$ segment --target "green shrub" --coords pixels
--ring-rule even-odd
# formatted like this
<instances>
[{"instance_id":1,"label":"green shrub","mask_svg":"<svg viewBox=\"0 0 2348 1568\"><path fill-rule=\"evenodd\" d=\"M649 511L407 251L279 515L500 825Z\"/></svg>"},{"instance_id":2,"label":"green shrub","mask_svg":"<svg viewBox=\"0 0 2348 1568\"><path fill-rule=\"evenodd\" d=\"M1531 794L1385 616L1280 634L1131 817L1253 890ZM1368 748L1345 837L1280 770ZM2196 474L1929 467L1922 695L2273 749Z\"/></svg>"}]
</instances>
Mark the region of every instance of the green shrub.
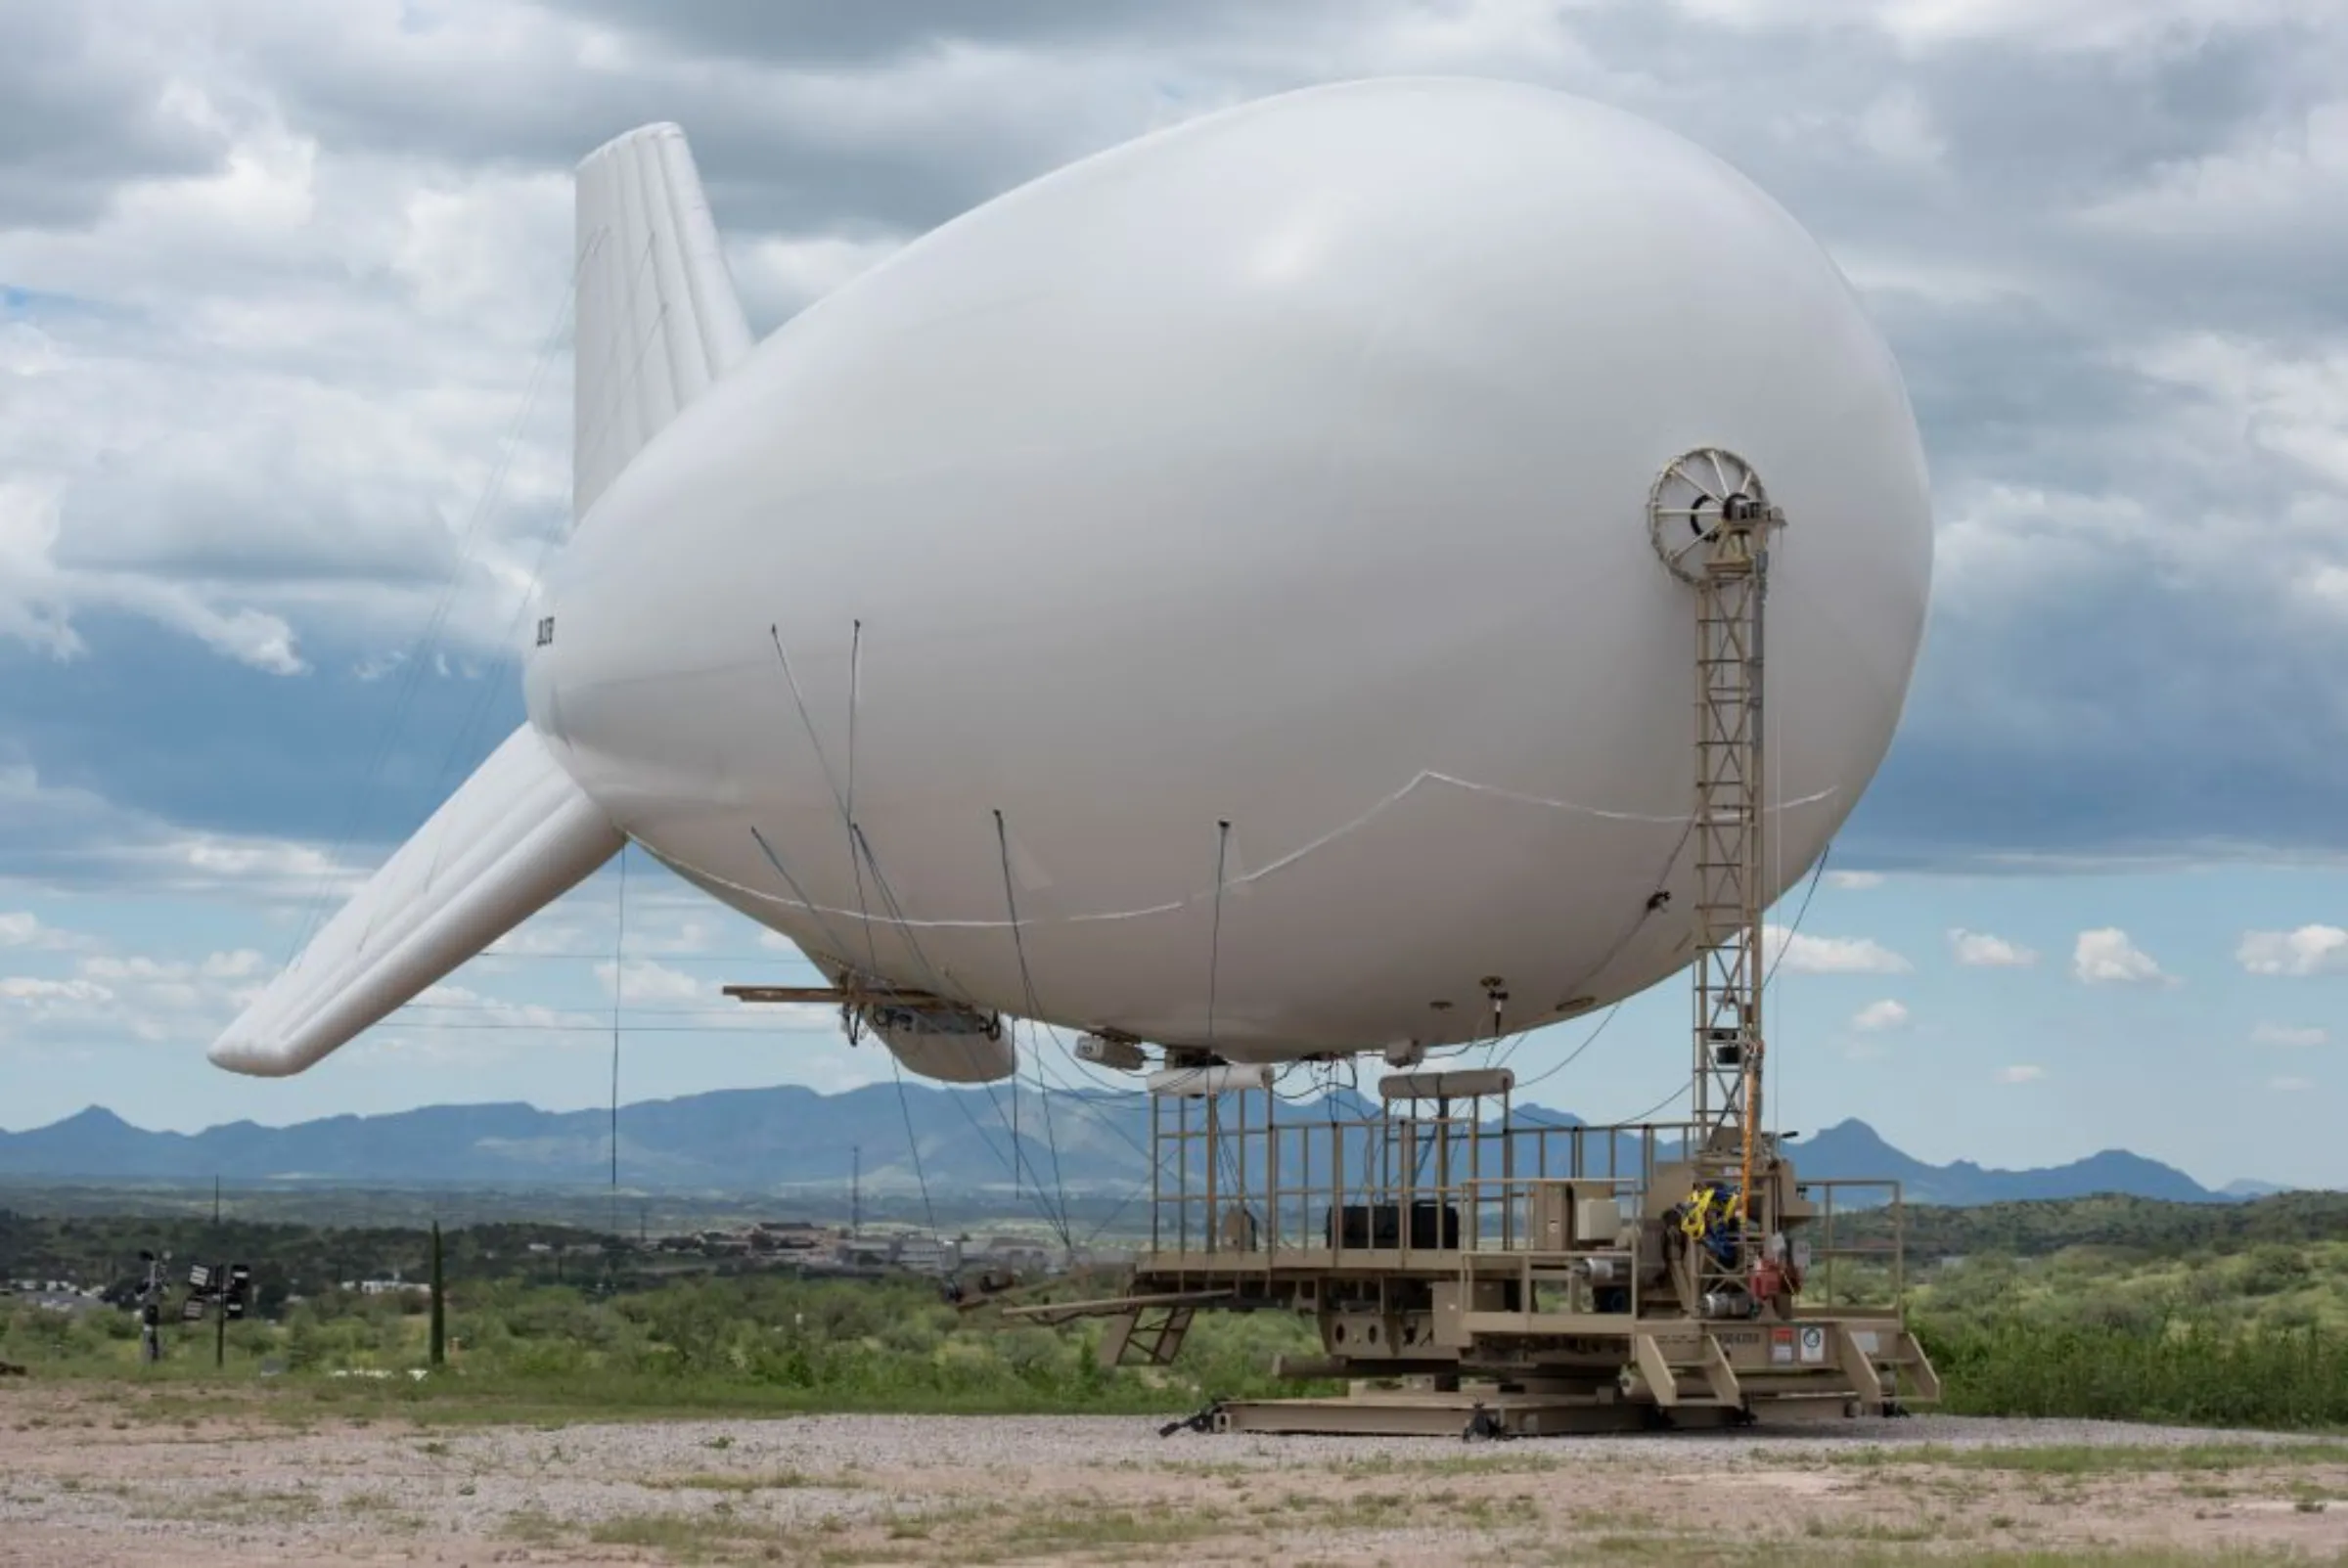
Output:
<instances>
[{"instance_id":1,"label":"green shrub","mask_svg":"<svg viewBox=\"0 0 2348 1568\"><path fill-rule=\"evenodd\" d=\"M2209 1323L2053 1327L2015 1322L1949 1328L1919 1323L1919 1333L1945 1382L1944 1410L1962 1413L2166 1422L2197 1425L2282 1428L2348 1426L2348 1338L2318 1331L2251 1328L2231 1331Z\"/></svg>"}]
</instances>

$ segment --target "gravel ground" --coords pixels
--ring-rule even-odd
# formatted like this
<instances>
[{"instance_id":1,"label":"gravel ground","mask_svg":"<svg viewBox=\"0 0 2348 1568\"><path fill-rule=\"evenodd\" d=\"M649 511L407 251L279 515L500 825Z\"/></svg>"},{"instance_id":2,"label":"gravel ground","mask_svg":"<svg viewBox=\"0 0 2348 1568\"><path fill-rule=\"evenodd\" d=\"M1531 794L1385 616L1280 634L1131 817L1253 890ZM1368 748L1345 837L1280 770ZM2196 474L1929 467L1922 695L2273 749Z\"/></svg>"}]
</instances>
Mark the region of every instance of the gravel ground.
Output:
<instances>
[{"instance_id":1,"label":"gravel ground","mask_svg":"<svg viewBox=\"0 0 2348 1568\"><path fill-rule=\"evenodd\" d=\"M1570 1437L1466 1446L1454 1440L1174 1435L1141 1418L806 1417L486 1427L322 1419L304 1428L259 1409L213 1416L131 1393L21 1387L0 1393L0 1564L369 1562L884 1562L1261 1561L1272 1555L1370 1563L1620 1560L1738 1561L1701 1523L1730 1516L1818 1561L1964 1549L2193 1551L2243 1544L2336 1557L2348 1549L2348 1448L2300 1440L2099 1423L1992 1421L1927 1415L1806 1430Z\"/></svg>"}]
</instances>

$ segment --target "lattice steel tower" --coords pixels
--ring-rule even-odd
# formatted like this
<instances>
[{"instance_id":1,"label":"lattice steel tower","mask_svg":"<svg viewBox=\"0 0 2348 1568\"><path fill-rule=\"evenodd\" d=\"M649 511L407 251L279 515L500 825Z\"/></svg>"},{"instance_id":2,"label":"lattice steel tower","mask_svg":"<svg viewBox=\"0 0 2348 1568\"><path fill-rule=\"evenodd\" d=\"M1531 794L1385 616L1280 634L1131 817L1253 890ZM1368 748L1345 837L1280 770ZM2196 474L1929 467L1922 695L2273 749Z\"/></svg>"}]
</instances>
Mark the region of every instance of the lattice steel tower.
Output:
<instances>
[{"instance_id":1,"label":"lattice steel tower","mask_svg":"<svg viewBox=\"0 0 2348 1568\"><path fill-rule=\"evenodd\" d=\"M1702 448L1685 455L1666 468L1649 492L1649 536L1668 570L1696 589L1696 776L1692 829L1697 873L1691 1120L1696 1124L1701 1154L1738 1165L1739 1194L1751 1193L1765 1053L1763 916L1769 820L1766 804L1763 697L1765 603L1771 532L1784 522L1747 463L1724 449Z\"/></svg>"}]
</instances>

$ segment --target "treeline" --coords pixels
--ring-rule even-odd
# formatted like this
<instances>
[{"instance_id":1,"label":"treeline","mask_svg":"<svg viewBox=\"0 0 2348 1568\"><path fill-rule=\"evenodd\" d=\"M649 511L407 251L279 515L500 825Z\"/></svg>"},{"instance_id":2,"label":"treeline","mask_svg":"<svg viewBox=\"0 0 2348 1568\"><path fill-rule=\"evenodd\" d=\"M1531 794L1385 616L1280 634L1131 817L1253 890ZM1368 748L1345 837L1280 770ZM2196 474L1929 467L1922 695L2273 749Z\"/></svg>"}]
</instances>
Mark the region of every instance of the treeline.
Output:
<instances>
[{"instance_id":1,"label":"treeline","mask_svg":"<svg viewBox=\"0 0 2348 1568\"><path fill-rule=\"evenodd\" d=\"M2183 1203L2114 1194L2070 1199L2008 1202L1962 1208L1910 1204L1902 1214L1906 1247L1911 1260L1989 1254L2032 1258L2083 1246L2125 1249L2146 1258L2190 1253L2234 1252L2266 1243L2296 1245L2314 1241L2348 1240L2348 1192L2288 1192L2240 1203ZM1884 1239L1891 1233L1891 1218L1886 1210L1836 1216L1837 1238Z\"/></svg>"},{"instance_id":2,"label":"treeline","mask_svg":"<svg viewBox=\"0 0 2348 1568\"><path fill-rule=\"evenodd\" d=\"M450 1374L421 1384L328 1381L336 1371L405 1371L427 1362L423 1299L344 1293L340 1280L428 1274L429 1233L409 1229L328 1230L189 1220L38 1219L0 1212L0 1277L134 1276L140 1247L253 1266L262 1286L262 1319L231 1326L229 1375L278 1374L328 1390L379 1387L388 1399L500 1398L561 1408L1178 1412L1219 1397L1280 1392L1267 1373L1274 1354L1317 1349L1311 1324L1287 1314L1201 1315L1172 1368L1098 1368L1098 1322L1046 1329L983 1311L958 1314L925 1281L802 1280L771 1274L679 1279L652 1277L586 1229L490 1224L448 1232ZM2348 1198L2294 1193L2239 1206L2166 1205L2120 1198L1911 1213L1941 1245L1912 1235L1905 1301L1944 1379L1951 1411L2287 1427L2348 1425ZM58 1312L0 1299L0 1358L50 1375L136 1374L136 1322L118 1311ZM210 1374L210 1329L173 1326L166 1375ZM1838 1295L1888 1302L1894 1278L1880 1264L1844 1262L1835 1271ZM1055 1281L1070 1298L1113 1293L1113 1278Z\"/></svg>"},{"instance_id":3,"label":"treeline","mask_svg":"<svg viewBox=\"0 0 2348 1568\"><path fill-rule=\"evenodd\" d=\"M1913 1312L1945 1323L1973 1325L2009 1323L2044 1329L2111 1329L2158 1337L2202 1324L2218 1330L2301 1331L2348 1334L2348 1240L2299 1243L2259 1242L2235 1251L2211 1250L2154 1254L2119 1247L2077 1247L2040 1258L1978 1255L1918 1272L1907 1299Z\"/></svg>"},{"instance_id":4,"label":"treeline","mask_svg":"<svg viewBox=\"0 0 2348 1568\"><path fill-rule=\"evenodd\" d=\"M1924 1318L1920 1335L1945 1384L1943 1409L1953 1413L2169 1423L2276 1430L2348 1427L2348 1334L2313 1328L2227 1327L2208 1320L2148 1326L2056 1326L2021 1322L1938 1322Z\"/></svg>"},{"instance_id":5,"label":"treeline","mask_svg":"<svg viewBox=\"0 0 2348 1568\"><path fill-rule=\"evenodd\" d=\"M287 1298L334 1291L346 1281L393 1277L422 1281L429 1272L429 1231L404 1228L323 1229L224 1219L123 1217L34 1217L0 1208L0 1281L66 1279L96 1289L132 1287L143 1275L142 1250L171 1258L165 1278L177 1286L193 1262L244 1263L252 1269L261 1310L272 1317ZM474 1226L447 1233L444 1243L444 1271L453 1281L597 1272L606 1241L596 1232L564 1226L519 1223ZM544 1254L531 1253L533 1243L550 1249Z\"/></svg>"},{"instance_id":6,"label":"treeline","mask_svg":"<svg viewBox=\"0 0 2348 1568\"><path fill-rule=\"evenodd\" d=\"M1307 1349L1311 1330L1301 1320L1279 1314L1202 1316L1173 1369L1100 1368L1097 1322L1048 1328L957 1312L932 1286L913 1280L808 1280L772 1277L677 1280L648 1290L598 1298L576 1289L505 1280L449 1288L447 1375L435 1384L397 1383L400 1396L509 1399L573 1408L755 1408L861 1411L1157 1412L1195 1408L1208 1396L1274 1392L1268 1371L1275 1353ZM294 1302L277 1322L237 1322L227 1332L228 1375L332 1379L335 1373L410 1370L428 1363L422 1300L336 1292ZM66 1313L0 1305L0 1356L47 1376L136 1372L136 1321L124 1312ZM209 1373L213 1344L209 1326L165 1329L171 1353L162 1375Z\"/></svg>"},{"instance_id":7,"label":"treeline","mask_svg":"<svg viewBox=\"0 0 2348 1568\"><path fill-rule=\"evenodd\" d=\"M918 1193L867 1187L854 1210L846 1184L791 1188L788 1194L674 1188L610 1190L600 1184L544 1185L524 1187L475 1187L454 1183L394 1186L325 1181L282 1181L229 1183L216 1192L224 1215L249 1222L330 1229L421 1229L437 1220L446 1230L494 1223L534 1223L627 1234L735 1227L780 1217L844 1224L855 1211L870 1223L925 1223L933 1211L938 1225L996 1228L1007 1222L1036 1219L1036 1208L1006 1193L990 1203L983 1194L938 1194L932 1211ZM38 1181L0 1177L0 1206L32 1216L208 1221L217 1195L212 1183L158 1181L109 1183ZM1117 1200L1071 1197L1071 1217L1099 1221Z\"/></svg>"},{"instance_id":8,"label":"treeline","mask_svg":"<svg viewBox=\"0 0 2348 1568\"><path fill-rule=\"evenodd\" d=\"M451 1290L448 1365L426 1382L343 1380L336 1373L401 1372L426 1366L426 1320L419 1300L333 1292L294 1303L278 1322L237 1322L227 1336L229 1378L281 1377L331 1397L483 1405L487 1412L724 1410L1182 1413L1212 1399L1320 1391L1271 1380L1273 1356L1315 1349L1309 1322L1283 1313L1201 1315L1171 1368L1100 1368L1097 1322L1042 1328L991 1313L960 1314L919 1281L802 1280L772 1277L679 1280L635 1293L601 1298L570 1288L493 1279ZM2348 1331L2236 1324L2226 1309L2148 1322L2101 1322L2075 1302L2010 1310L1975 1302L1915 1319L1946 1385L1943 1409L1956 1412L2284 1428L2348 1426ZM166 1327L170 1356L162 1369L138 1369L135 1321L123 1312L61 1313L0 1308L0 1359L29 1366L36 1375L212 1376L210 1327Z\"/></svg>"}]
</instances>

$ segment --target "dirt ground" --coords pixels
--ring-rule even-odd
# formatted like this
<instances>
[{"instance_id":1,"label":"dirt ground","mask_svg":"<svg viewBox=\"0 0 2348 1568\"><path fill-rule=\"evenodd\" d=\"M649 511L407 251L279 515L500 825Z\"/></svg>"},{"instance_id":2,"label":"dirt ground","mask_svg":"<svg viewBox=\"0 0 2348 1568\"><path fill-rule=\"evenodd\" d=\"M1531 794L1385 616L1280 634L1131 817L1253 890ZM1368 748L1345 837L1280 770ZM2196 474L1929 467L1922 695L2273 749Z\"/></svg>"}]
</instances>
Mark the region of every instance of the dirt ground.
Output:
<instances>
[{"instance_id":1,"label":"dirt ground","mask_svg":"<svg viewBox=\"0 0 2348 1568\"><path fill-rule=\"evenodd\" d=\"M0 1387L0 1564L57 1564L743 1562L952 1564L1172 1561L1350 1564L1980 1560L2015 1555L2135 1563L2275 1556L2348 1559L2348 1445L2144 1428L1920 1417L1833 1424L1824 1430L1559 1438L1468 1445L1457 1441L1159 1435L1140 1418L945 1418L848 1416L511 1425L300 1413L248 1399L224 1411L182 1392L19 1384Z\"/></svg>"}]
</instances>

